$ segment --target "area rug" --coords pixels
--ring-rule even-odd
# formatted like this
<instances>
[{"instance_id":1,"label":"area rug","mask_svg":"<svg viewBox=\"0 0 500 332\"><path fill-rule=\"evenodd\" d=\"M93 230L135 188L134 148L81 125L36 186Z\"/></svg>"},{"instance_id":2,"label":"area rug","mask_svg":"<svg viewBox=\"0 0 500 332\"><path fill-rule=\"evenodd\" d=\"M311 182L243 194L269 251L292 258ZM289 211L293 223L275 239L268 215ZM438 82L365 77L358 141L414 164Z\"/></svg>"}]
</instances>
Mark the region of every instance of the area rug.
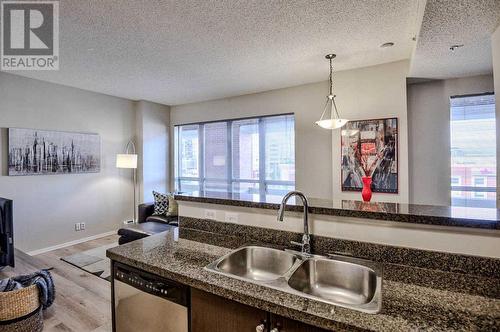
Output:
<instances>
[{"instance_id":1,"label":"area rug","mask_svg":"<svg viewBox=\"0 0 500 332\"><path fill-rule=\"evenodd\" d=\"M106 256L106 250L114 247L118 246L118 243L113 243L85 251L61 258L62 260L83 270L90 273L95 275L103 279L110 281L111 277L110 264L110 260Z\"/></svg>"}]
</instances>

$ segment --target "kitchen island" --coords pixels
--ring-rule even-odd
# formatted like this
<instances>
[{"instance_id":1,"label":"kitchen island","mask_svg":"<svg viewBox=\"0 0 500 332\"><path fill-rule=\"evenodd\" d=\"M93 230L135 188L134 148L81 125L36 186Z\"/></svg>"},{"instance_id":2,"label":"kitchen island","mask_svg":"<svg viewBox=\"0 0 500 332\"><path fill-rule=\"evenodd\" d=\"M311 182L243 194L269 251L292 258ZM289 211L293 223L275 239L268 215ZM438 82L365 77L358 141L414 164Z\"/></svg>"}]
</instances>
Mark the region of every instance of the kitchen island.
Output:
<instances>
[{"instance_id":1,"label":"kitchen island","mask_svg":"<svg viewBox=\"0 0 500 332\"><path fill-rule=\"evenodd\" d=\"M243 244L256 243L249 237L243 237L236 233L203 230L205 226L188 220L183 229L182 217L180 230L175 229L136 241L108 250L106 255L115 263L126 264L190 287L192 296L199 296L200 291L209 296L216 296L228 302L243 305L280 317L303 323L309 326L323 329L351 331L355 330L396 331L423 330L455 330L488 331L500 329L500 281L498 272L499 262L494 259L479 262L487 265L474 273L474 266L468 266L466 257L457 256L441 257L437 254L435 258L452 263L452 268L426 268L404 264L405 258L398 262L380 262L384 272L381 312L375 314L365 313L328 304L241 280L206 271L205 266ZM256 320L253 327L241 326L241 330L253 331L262 323ZM462 270L453 268L453 262L458 260ZM191 320L195 319L196 308L191 307ZM259 229L247 228L246 234ZM192 331L202 331L194 325ZM417 252L418 262L422 256ZM192 306L199 302L195 299Z\"/></svg>"}]
</instances>

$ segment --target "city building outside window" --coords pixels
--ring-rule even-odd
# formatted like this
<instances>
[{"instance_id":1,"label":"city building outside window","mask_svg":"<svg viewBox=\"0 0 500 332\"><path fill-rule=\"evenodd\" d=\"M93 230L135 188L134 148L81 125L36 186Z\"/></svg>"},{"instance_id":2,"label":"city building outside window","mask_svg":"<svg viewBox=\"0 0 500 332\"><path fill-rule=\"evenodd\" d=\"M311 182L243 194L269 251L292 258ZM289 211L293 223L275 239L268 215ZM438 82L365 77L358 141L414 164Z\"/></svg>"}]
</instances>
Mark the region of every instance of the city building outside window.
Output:
<instances>
[{"instance_id":1,"label":"city building outside window","mask_svg":"<svg viewBox=\"0 0 500 332\"><path fill-rule=\"evenodd\" d=\"M282 195L295 188L295 123L293 114L218 121L175 126L174 137L174 155L175 189L180 192L234 192L258 195L267 194Z\"/></svg>"}]
</instances>

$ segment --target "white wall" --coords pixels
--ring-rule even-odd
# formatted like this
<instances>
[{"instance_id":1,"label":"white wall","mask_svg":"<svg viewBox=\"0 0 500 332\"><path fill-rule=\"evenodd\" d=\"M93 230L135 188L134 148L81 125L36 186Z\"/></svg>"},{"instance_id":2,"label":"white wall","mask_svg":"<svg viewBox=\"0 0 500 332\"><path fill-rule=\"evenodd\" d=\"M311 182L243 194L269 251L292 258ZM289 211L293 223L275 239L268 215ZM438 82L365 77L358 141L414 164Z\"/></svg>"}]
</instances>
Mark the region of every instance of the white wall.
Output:
<instances>
[{"instance_id":1,"label":"white wall","mask_svg":"<svg viewBox=\"0 0 500 332\"><path fill-rule=\"evenodd\" d=\"M438 80L408 85L409 153L409 175L410 203L438 205L451 205L450 183L451 170L450 165L450 97L456 95L475 94L493 91L493 78L490 74L472 77L444 80Z\"/></svg>"},{"instance_id":2,"label":"white wall","mask_svg":"<svg viewBox=\"0 0 500 332\"><path fill-rule=\"evenodd\" d=\"M340 131L330 131L317 127L315 123L321 115L328 91L328 82L321 82L260 93L191 104L175 106L171 107L171 126L186 123L294 112L296 121L296 188L312 197L323 198L347 198L360 199L360 194L342 193L340 189ZM409 65L407 60L393 63L335 73L335 91L338 96L338 104L342 115L352 119L364 119L395 116L399 117L400 135L400 147L407 147L406 94L406 75ZM400 150L400 195L374 195L374 200L407 202L408 196L407 178L408 174L407 148Z\"/></svg>"},{"instance_id":3,"label":"white wall","mask_svg":"<svg viewBox=\"0 0 500 332\"><path fill-rule=\"evenodd\" d=\"M386 64L339 72L335 74L335 91L337 103L342 116L350 120L357 120L396 117L398 118L399 144L398 160L399 184L399 194L389 194L373 193L372 201L408 203L408 135L406 85L406 79L409 67L409 61L401 61ZM340 131L332 131L333 183L333 198L361 200L361 194L357 192L341 192L341 136Z\"/></svg>"},{"instance_id":4,"label":"white wall","mask_svg":"<svg viewBox=\"0 0 500 332\"><path fill-rule=\"evenodd\" d=\"M296 188L303 191L311 197L328 198L332 196L331 182L332 178L332 163L331 132L318 127L314 124L320 117L328 90L327 81L311 84L230 98L171 107L171 124L173 125L196 122L217 120L285 113L295 113L296 135L295 139L296 153Z\"/></svg>"},{"instance_id":5,"label":"white wall","mask_svg":"<svg viewBox=\"0 0 500 332\"><path fill-rule=\"evenodd\" d=\"M136 109L137 135L137 144L139 155L138 175L139 187L139 203L153 201L152 192L153 190L164 193L168 191L170 182L169 173L169 153L170 107L163 105L146 101L138 101L135 105Z\"/></svg>"},{"instance_id":6,"label":"white wall","mask_svg":"<svg viewBox=\"0 0 500 332\"><path fill-rule=\"evenodd\" d=\"M132 102L127 100L21 77L0 72L0 126L2 132L0 142L0 196L14 199L14 216L15 246L24 251L30 251L55 245L114 230L125 220L130 218L132 213L132 183L129 171L115 168L116 154L121 152L135 131L135 116ZM101 172L94 174L52 175L7 177L7 145L6 132L8 127L38 128L39 129L98 133L101 137ZM86 222L86 231L74 232L75 222Z\"/></svg>"},{"instance_id":7,"label":"white wall","mask_svg":"<svg viewBox=\"0 0 500 332\"><path fill-rule=\"evenodd\" d=\"M493 67L494 83L496 98L496 119L497 145L497 207L500 207L500 190L498 190L500 187L500 164L498 160L500 157L500 99L500 25L496 30L492 36L492 55Z\"/></svg>"}]
</instances>

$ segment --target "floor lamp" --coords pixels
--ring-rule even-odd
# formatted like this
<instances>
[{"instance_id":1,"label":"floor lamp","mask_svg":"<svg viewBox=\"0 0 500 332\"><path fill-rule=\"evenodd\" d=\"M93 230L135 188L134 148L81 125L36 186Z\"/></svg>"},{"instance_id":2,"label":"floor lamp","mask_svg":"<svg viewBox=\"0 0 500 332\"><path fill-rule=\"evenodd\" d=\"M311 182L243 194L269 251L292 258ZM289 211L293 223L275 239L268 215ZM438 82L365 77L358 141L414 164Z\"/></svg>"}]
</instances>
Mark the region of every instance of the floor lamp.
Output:
<instances>
[{"instance_id":1,"label":"floor lamp","mask_svg":"<svg viewBox=\"0 0 500 332\"><path fill-rule=\"evenodd\" d=\"M116 163L116 168L129 169L133 169L133 182L134 186L133 199L133 222L137 223L136 193L137 181L137 172L138 156L136 152L136 148L134 143L131 139L127 144L125 151L125 154L117 154Z\"/></svg>"}]
</instances>

